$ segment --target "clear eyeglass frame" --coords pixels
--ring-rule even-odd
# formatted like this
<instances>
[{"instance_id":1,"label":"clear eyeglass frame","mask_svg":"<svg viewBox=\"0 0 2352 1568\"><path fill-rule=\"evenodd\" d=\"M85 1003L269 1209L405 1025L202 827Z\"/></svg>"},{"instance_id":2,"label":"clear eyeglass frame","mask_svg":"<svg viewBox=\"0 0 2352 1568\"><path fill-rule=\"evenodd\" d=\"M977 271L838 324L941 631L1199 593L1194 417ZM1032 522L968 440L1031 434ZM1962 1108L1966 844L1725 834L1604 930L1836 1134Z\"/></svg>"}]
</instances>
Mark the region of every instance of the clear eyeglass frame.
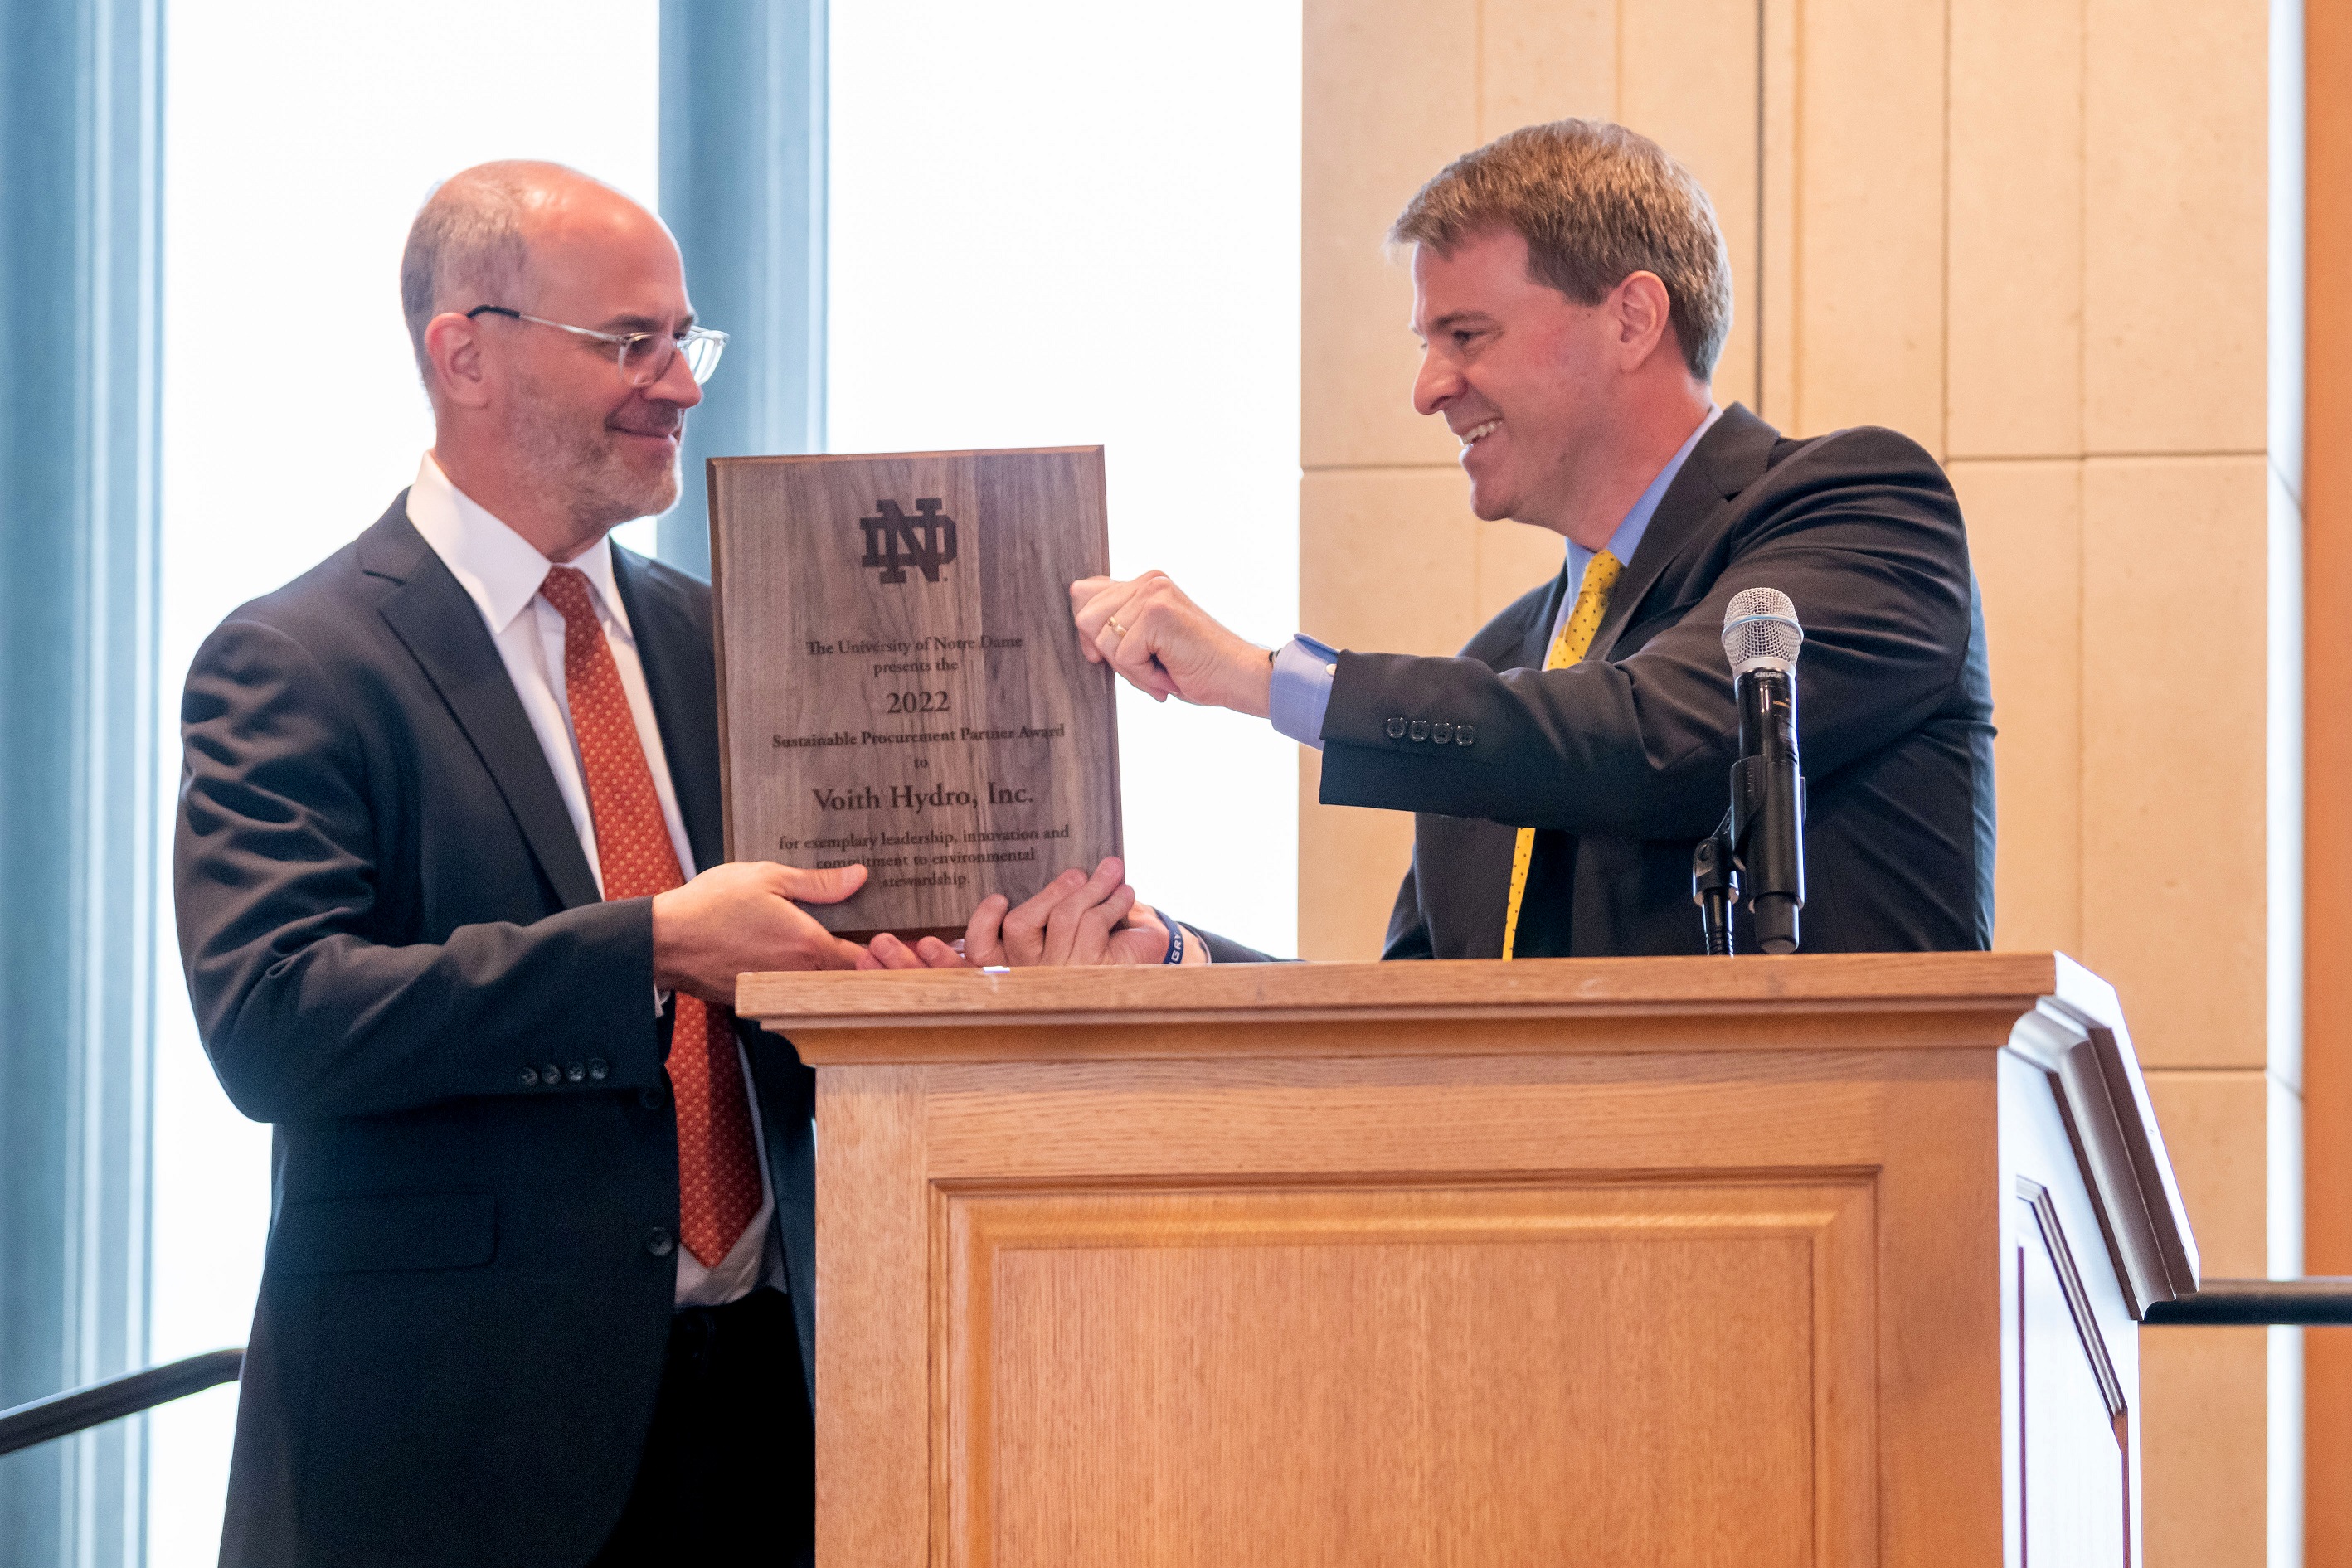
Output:
<instances>
[{"instance_id":1,"label":"clear eyeglass frame","mask_svg":"<svg viewBox=\"0 0 2352 1568\"><path fill-rule=\"evenodd\" d=\"M536 317L505 307L483 304L465 313L469 319L488 314L544 326L614 347L615 362L625 384L638 390L651 385L667 372L672 353L684 355L689 374L698 385L706 383L716 370L730 336L726 332L697 326L677 335L656 332L613 333Z\"/></svg>"}]
</instances>

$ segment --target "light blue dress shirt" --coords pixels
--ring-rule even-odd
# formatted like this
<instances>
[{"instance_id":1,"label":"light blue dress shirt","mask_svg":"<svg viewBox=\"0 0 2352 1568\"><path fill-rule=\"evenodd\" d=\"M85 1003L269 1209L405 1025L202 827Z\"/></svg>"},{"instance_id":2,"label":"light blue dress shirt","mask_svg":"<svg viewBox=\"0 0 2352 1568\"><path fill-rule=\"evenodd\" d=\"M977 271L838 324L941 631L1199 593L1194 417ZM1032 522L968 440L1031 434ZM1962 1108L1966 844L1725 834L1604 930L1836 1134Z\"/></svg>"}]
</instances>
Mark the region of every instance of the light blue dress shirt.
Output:
<instances>
[{"instance_id":1,"label":"light blue dress shirt","mask_svg":"<svg viewBox=\"0 0 2352 1568\"><path fill-rule=\"evenodd\" d=\"M1321 733L1336 674L1337 651L1301 632L1276 653L1271 682L1269 720L1280 734L1321 750ZM1604 546L1622 562L1629 565L1662 498L1696 444L1721 414L1714 406L1636 500ZM1566 544L1566 571L1569 581L1580 586L1585 570L1595 553L1570 540ZM1577 592L1565 593L1545 645L1557 638L1561 624L1573 611Z\"/></svg>"}]
</instances>

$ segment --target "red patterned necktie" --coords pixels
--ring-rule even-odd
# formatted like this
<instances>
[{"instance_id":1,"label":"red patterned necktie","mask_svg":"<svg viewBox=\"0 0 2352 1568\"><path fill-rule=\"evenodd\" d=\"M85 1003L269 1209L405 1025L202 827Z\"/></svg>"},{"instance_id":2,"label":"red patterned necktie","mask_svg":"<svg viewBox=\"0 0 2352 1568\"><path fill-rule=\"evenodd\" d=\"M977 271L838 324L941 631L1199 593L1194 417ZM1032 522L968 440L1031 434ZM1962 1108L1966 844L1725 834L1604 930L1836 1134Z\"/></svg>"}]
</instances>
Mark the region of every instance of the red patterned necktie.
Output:
<instances>
[{"instance_id":1,"label":"red patterned necktie","mask_svg":"<svg viewBox=\"0 0 2352 1568\"><path fill-rule=\"evenodd\" d=\"M589 799L605 899L615 900L656 894L682 885L682 872L619 672L593 604L587 578L574 568L552 566L540 591L565 620L564 669L567 699ZM763 1196L731 1011L676 992L672 1049L667 1061L677 1113L682 1241L707 1268L724 1260L759 1209Z\"/></svg>"}]
</instances>

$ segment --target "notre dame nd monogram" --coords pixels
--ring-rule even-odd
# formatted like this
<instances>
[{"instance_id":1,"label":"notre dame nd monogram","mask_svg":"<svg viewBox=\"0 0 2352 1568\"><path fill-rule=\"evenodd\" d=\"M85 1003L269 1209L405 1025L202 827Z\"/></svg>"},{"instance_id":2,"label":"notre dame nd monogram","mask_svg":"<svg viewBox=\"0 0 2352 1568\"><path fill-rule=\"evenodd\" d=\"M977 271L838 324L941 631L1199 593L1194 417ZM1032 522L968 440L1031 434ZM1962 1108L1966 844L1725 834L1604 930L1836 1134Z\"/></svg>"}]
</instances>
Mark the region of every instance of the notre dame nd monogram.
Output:
<instances>
[{"instance_id":1,"label":"notre dame nd monogram","mask_svg":"<svg viewBox=\"0 0 2352 1568\"><path fill-rule=\"evenodd\" d=\"M899 584L908 581L907 567L918 568L929 582L939 583L942 568L955 560L957 554L957 524L941 511L943 501L933 497L916 500L917 517L908 517L894 500L879 499L877 504L878 515L860 518L866 546L861 566L878 569L880 583Z\"/></svg>"}]
</instances>

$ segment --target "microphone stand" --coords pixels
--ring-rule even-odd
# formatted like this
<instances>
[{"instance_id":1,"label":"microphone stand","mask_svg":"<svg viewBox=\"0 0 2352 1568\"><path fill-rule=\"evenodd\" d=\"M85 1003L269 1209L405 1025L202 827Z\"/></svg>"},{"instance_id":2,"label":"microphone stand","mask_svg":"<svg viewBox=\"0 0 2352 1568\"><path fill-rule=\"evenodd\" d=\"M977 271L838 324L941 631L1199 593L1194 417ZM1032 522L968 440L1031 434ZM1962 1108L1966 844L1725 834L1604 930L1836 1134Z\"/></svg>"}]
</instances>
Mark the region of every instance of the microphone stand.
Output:
<instances>
[{"instance_id":1,"label":"microphone stand","mask_svg":"<svg viewBox=\"0 0 2352 1568\"><path fill-rule=\"evenodd\" d=\"M1743 737L1758 740L1731 768L1731 807L1715 832L1696 845L1692 865L1692 895L1703 916L1704 952L1710 956L1734 956L1730 913L1745 896L1755 917L1757 943L1768 954L1797 950L1799 913L1804 903L1802 831L1806 787L1795 756L1795 693L1784 674L1771 674L1741 678Z\"/></svg>"},{"instance_id":2,"label":"microphone stand","mask_svg":"<svg viewBox=\"0 0 2352 1568\"><path fill-rule=\"evenodd\" d=\"M1765 668L1742 673L1737 679L1742 756L1730 771L1730 813L1727 830L1739 880L1739 891L1752 915L1755 944L1765 954L1788 954L1798 950L1800 915L1805 901L1802 837L1806 792L1797 743L1797 693L1792 672Z\"/></svg>"},{"instance_id":3,"label":"microphone stand","mask_svg":"<svg viewBox=\"0 0 2352 1568\"><path fill-rule=\"evenodd\" d=\"M1693 899L1702 911L1706 956L1733 956L1731 912L1738 898L1738 877L1732 840L1732 816L1728 813L1713 835L1700 841L1695 852L1692 872Z\"/></svg>"},{"instance_id":4,"label":"microphone stand","mask_svg":"<svg viewBox=\"0 0 2352 1568\"><path fill-rule=\"evenodd\" d=\"M1695 850L1692 876L1693 898L1702 910L1706 955L1732 956L1731 914L1744 898L1753 918L1753 944L1767 955L1790 954L1798 950L1800 914L1805 902L1802 843L1806 792L1799 750L1795 665L1804 637L1790 596L1773 588L1749 588L1733 595L1724 613L1723 648L1733 675L1739 746L1728 777L1730 810L1714 833Z\"/></svg>"}]
</instances>

